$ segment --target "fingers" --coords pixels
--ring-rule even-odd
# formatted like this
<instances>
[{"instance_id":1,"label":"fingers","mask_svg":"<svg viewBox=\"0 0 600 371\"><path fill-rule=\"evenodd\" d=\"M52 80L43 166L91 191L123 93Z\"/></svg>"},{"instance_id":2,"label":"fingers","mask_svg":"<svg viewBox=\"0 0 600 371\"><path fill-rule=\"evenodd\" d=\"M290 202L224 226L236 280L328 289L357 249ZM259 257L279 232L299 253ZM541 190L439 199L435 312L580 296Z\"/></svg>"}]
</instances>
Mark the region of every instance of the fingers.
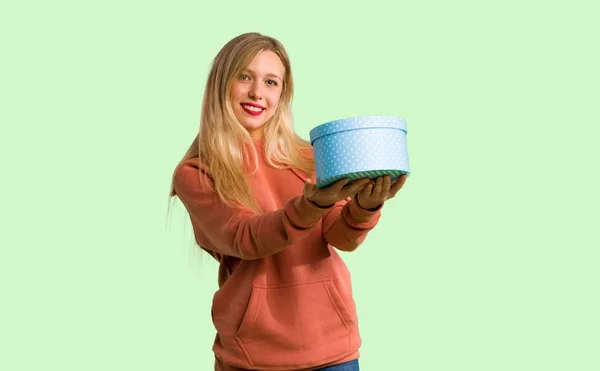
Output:
<instances>
[{"instance_id":1,"label":"fingers","mask_svg":"<svg viewBox=\"0 0 600 371\"><path fill-rule=\"evenodd\" d=\"M337 181L331 185L329 187L332 192L337 193L341 191L341 189L351 180L348 178L344 178Z\"/></svg>"},{"instance_id":2,"label":"fingers","mask_svg":"<svg viewBox=\"0 0 600 371\"><path fill-rule=\"evenodd\" d=\"M339 200L339 196L343 187L349 182L349 178L345 178L337 181L327 186L323 187L319 187L308 179L305 183L304 194L309 200L318 205L329 205L334 203Z\"/></svg>"},{"instance_id":3,"label":"fingers","mask_svg":"<svg viewBox=\"0 0 600 371\"><path fill-rule=\"evenodd\" d=\"M376 197L380 195L382 191L383 187L383 177L377 177L372 192L373 197Z\"/></svg>"},{"instance_id":4,"label":"fingers","mask_svg":"<svg viewBox=\"0 0 600 371\"><path fill-rule=\"evenodd\" d=\"M356 179L350 184L351 179L347 178L341 179L326 187L319 188L308 178L305 186L305 194L310 195L310 198L321 204L328 204L336 202L345 198L352 197L360 194L361 200L364 200L365 204L379 204L390 198L394 197L396 192L401 188L406 180L407 176L405 175L400 176L392 185L391 175L384 175L375 179L365 178Z\"/></svg>"},{"instance_id":5,"label":"fingers","mask_svg":"<svg viewBox=\"0 0 600 371\"><path fill-rule=\"evenodd\" d=\"M367 186L363 188L363 190L359 193L365 197L371 197L373 191L374 185L373 181L372 183L371 181Z\"/></svg>"},{"instance_id":6,"label":"fingers","mask_svg":"<svg viewBox=\"0 0 600 371\"><path fill-rule=\"evenodd\" d=\"M404 174L400 176L392 186L390 190L390 193L392 197L402 188L406 181L408 176L406 175L408 174Z\"/></svg>"},{"instance_id":7,"label":"fingers","mask_svg":"<svg viewBox=\"0 0 600 371\"><path fill-rule=\"evenodd\" d=\"M386 194L389 192L391 185L391 176L389 175L387 175L383 177L382 193Z\"/></svg>"},{"instance_id":8,"label":"fingers","mask_svg":"<svg viewBox=\"0 0 600 371\"><path fill-rule=\"evenodd\" d=\"M357 193L367 185L370 181L371 180L367 178L363 178L356 181L351 185L346 188L348 189L344 192L344 196L347 197L354 195Z\"/></svg>"}]
</instances>

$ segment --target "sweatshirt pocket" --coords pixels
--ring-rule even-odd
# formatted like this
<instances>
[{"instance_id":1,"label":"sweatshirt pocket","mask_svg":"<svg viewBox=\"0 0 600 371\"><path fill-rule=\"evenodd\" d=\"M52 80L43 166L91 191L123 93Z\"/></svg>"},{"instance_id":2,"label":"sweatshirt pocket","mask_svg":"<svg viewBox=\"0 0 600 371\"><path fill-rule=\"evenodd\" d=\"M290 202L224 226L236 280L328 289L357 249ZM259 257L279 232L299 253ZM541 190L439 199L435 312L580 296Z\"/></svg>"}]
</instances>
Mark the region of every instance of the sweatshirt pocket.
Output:
<instances>
[{"instance_id":1,"label":"sweatshirt pocket","mask_svg":"<svg viewBox=\"0 0 600 371\"><path fill-rule=\"evenodd\" d=\"M276 367L305 368L335 360L354 350L352 347L358 334L352 334L356 327L354 316L349 312L331 278L314 282L272 287L254 285L250 299L240 326L236 334L236 340L252 367Z\"/></svg>"}]
</instances>

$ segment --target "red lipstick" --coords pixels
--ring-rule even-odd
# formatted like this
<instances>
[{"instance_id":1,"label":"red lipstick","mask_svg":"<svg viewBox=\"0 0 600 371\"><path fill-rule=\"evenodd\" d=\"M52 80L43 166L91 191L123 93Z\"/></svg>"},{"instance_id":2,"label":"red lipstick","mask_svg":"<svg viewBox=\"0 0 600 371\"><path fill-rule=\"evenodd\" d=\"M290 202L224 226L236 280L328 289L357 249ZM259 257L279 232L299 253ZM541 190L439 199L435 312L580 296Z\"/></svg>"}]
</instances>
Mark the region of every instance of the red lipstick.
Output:
<instances>
[{"instance_id":1,"label":"red lipstick","mask_svg":"<svg viewBox=\"0 0 600 371\"><path fill-rule=\"evenodd\" d=\"M242 102L241 105L245 112L253 116L257 116L261 114L265 109L265 107L259 105L254 103L244 102ZM248 108L248 106L257 108L260 110L252 110Z\"/></svg>"}]
</instances>

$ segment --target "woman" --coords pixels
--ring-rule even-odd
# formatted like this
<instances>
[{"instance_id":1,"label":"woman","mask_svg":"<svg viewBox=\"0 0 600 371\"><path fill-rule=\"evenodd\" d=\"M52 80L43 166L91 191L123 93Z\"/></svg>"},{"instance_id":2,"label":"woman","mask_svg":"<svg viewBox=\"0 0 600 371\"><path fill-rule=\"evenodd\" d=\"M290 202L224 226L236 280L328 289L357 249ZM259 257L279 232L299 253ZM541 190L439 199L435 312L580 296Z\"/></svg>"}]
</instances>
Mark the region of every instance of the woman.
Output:
<instances>
[{"instance_id":1,"label":"woman","mask_svg":"<svg viewBox=\"0 0 600 371\"><path fill-rule=\"evenodd\" d=\"M359 347L361 342L349 271L335 249L353 252L377 224L384 201L394 196L406 180L405 175L392 185L389 176L377 179L341 180L328 187L320 189L316 187L311 145L293 132L290 108L293 91L293 82L289 58L283 46L275 39L256 33L247 33L231 39L216 56L206 84L199 133L174 172L171 195L177 195L189 212L197 244L219 262L218 290L214 296L211 314L217 333L213 348L215 355L215 371L259 370L358 370Z\"/></svg>"}]
</instances>

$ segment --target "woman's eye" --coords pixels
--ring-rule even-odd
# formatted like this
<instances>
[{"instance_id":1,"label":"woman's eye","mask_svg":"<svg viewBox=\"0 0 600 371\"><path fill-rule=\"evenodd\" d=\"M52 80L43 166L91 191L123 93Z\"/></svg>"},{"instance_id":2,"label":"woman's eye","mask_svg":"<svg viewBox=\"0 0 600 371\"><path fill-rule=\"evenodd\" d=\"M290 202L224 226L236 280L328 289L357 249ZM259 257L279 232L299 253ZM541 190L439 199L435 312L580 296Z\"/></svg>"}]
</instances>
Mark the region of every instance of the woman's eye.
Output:
<instances>
[{"instance_id":1,"label":"woman's eye","mask_svg":"<svg viewBox=\"0 0 600 371\"><path fill-rule=\"evenodd\" d=\"M267 82L268 84L273 86L277 86L277 82L273 80L268 80Z\"/></svg>"},{"instance_id":2,"label":"woman's eye","mask_svg":"<svg viewBox=\"0 0 600 371\"><path fill-rule=\"evenodd\" d=\"M242 74L240 77L242 80L249 79L249 76L246 74Z\"/></svg>"}]
</instances>

